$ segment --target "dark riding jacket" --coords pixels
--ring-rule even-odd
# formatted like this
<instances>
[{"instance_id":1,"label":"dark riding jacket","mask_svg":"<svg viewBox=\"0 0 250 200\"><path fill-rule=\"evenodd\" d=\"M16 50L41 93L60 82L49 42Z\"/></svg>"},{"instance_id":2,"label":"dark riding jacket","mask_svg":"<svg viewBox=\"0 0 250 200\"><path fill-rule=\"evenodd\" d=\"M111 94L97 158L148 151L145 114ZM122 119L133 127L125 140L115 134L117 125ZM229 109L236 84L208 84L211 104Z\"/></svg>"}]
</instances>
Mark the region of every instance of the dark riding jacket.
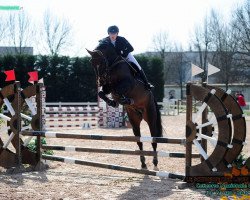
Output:
<instances>
[{"instance_id":1,"label":"dark riding jacket","mask_svg":"<svg viewBox=\"0 0 250 200\"><path fill-rule=\"evenodd\" d=\"M123 37L119 36L117 36L115 43L115 48L118 55L122 55L121 56L126 58L130 52L132 52L134 49L130 43ZM111 41L109 37L106 37L99 41L100 42L107 42L111 44L112 45Z\"/></svg>"}]
</instances>

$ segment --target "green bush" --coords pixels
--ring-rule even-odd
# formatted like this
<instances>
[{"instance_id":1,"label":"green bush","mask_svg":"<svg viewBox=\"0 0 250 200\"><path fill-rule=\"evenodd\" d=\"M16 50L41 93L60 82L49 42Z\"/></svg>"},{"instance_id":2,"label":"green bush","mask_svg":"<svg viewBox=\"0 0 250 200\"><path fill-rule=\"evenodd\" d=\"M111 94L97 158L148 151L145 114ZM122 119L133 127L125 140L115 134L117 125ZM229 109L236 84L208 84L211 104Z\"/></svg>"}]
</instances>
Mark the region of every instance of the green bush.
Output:
<instances>
[{"instance_id":1,"label":"green bush","mask_svg":"<svg viewBox=\"0 0 250 200\"><path fill-rule=\"evenodd\" d=\"M39 78L43 78L46 89L46 101L49 102L97 102L97 89L95 73L89 61L90 57L71 57L65 56L19 55L9 55L5 56L0 56L0 71L2 72L6 70L14 69L16 74L16 80L20 81L22 88L24 88L31 84L27 82L29 78L28 73L30 71L37 70L39 73ZM143 68L149 80L155 87L154 91L153 91L157 101L162 101L164 94L163 64L158 57L136 56L139 62ZM6 77L4 73L0 73L0 88L2 88L11 82L5 82Z\"/></svg>"},{"instance_id":2,"label":"green bush","mask_svg":"<svg viewBox=\"0 0 250 200\"><path fill-rule=\"evenodd\" d=\"M31 140L31 141L28 145L27 147L33 152L36 152L37 148L37 139L33 139L35 140ZM46 150L43 152L44 154L53 155L53 151L51 150ZM41 143L42 145L46 145L47 144L45 138L41 138Z\"/></svg>"}]
</instances>

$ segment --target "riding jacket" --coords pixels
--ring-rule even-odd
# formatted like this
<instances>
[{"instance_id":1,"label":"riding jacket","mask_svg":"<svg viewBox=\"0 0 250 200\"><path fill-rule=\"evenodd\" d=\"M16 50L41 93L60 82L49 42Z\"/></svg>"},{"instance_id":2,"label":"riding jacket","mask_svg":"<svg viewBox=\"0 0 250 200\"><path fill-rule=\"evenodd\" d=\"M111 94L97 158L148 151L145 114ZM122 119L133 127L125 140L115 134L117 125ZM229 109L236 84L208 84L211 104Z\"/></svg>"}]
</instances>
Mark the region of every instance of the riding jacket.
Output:
<instances>
[{"instance_id":1,"label":"riding jacket","mask_svg":"<svg viewBox=\"0 0 250 200\"><path fill-rule=\"evenodd\" d=\"M121 56L126 58L130 52L132 52L134 49L130 43L123 37L119 36L118 35L114 44L114 46L118 55L122 55ZM113 45L109 37L106 37L99 41L100 42L108 42L112 44Z\"/></svg>"}]
</instances>

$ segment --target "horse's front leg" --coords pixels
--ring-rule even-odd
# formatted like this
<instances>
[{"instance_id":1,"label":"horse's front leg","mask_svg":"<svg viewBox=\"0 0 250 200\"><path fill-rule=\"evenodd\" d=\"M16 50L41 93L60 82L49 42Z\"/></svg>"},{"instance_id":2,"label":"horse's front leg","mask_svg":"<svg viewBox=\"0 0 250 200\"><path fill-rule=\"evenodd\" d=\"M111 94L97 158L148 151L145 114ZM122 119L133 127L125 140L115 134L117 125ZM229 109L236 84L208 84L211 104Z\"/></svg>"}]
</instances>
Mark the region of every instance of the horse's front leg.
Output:
<instances>
[{"instance_id":1,"label":"horse's front leg","mask_svg":"<svg viewBox=\"0 0 250 200\"><path fill-rule=\"evenodd\" d=\"M107 97L106 96L104 92L102 91L101 90L98 94L98 96L102 99L110 106L114 107L118 107L119 104L115 101L110 99Z\"/></svg>"},{"instance_id":2,"label":"horse's front leg","mask_svg":"<svg viewBox=\"0 0 250 200\"><path fill-rule=\"evenodd\" d=\"M159 170L157 166L158 164L158 158L157 153L155 157L154 155L153 162L154 166L154 170L158 171ZM157 150L156 152L157 148L157 143L152 143L153 150L156 154Z\"/></svg>"},{"instance_id":3,"label":"horse's front leg","mask_svg":"<svg viewBox=\"0 0 250 200\"><path fill-rule=\"evenodd\" d=\"M141 113L137 112L134 108L125 107L129 118L129 120L133 128L133 132L135 136L140 137L141 137L140 126L141 120L142 122L142 117ZM143 169L147 169L147 166L145 162L145 157L144 155L140 155L141 167ZM137 142L138 148L139 146L140 151L143 151L143 143L141 142Z\"/></svg>"}]
</instances>

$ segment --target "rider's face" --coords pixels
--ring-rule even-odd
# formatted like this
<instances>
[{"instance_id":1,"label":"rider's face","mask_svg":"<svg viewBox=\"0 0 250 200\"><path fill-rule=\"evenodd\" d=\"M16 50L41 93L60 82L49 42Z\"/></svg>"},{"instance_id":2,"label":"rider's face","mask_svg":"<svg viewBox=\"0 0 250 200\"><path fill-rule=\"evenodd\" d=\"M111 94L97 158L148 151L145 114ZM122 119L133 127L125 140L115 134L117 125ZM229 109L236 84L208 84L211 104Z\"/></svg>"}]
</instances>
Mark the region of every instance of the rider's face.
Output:
<instances>
[{"instance_id":1,"label":"rider's face","mask_svg":"<svg viewBox=\"0 0 250 200\"><path fill-rule=\"evenodd\" d=\"M109 36L111 41L115 41L118 35L118 33L109 33Z\"/></svg>"}]
</instances>

